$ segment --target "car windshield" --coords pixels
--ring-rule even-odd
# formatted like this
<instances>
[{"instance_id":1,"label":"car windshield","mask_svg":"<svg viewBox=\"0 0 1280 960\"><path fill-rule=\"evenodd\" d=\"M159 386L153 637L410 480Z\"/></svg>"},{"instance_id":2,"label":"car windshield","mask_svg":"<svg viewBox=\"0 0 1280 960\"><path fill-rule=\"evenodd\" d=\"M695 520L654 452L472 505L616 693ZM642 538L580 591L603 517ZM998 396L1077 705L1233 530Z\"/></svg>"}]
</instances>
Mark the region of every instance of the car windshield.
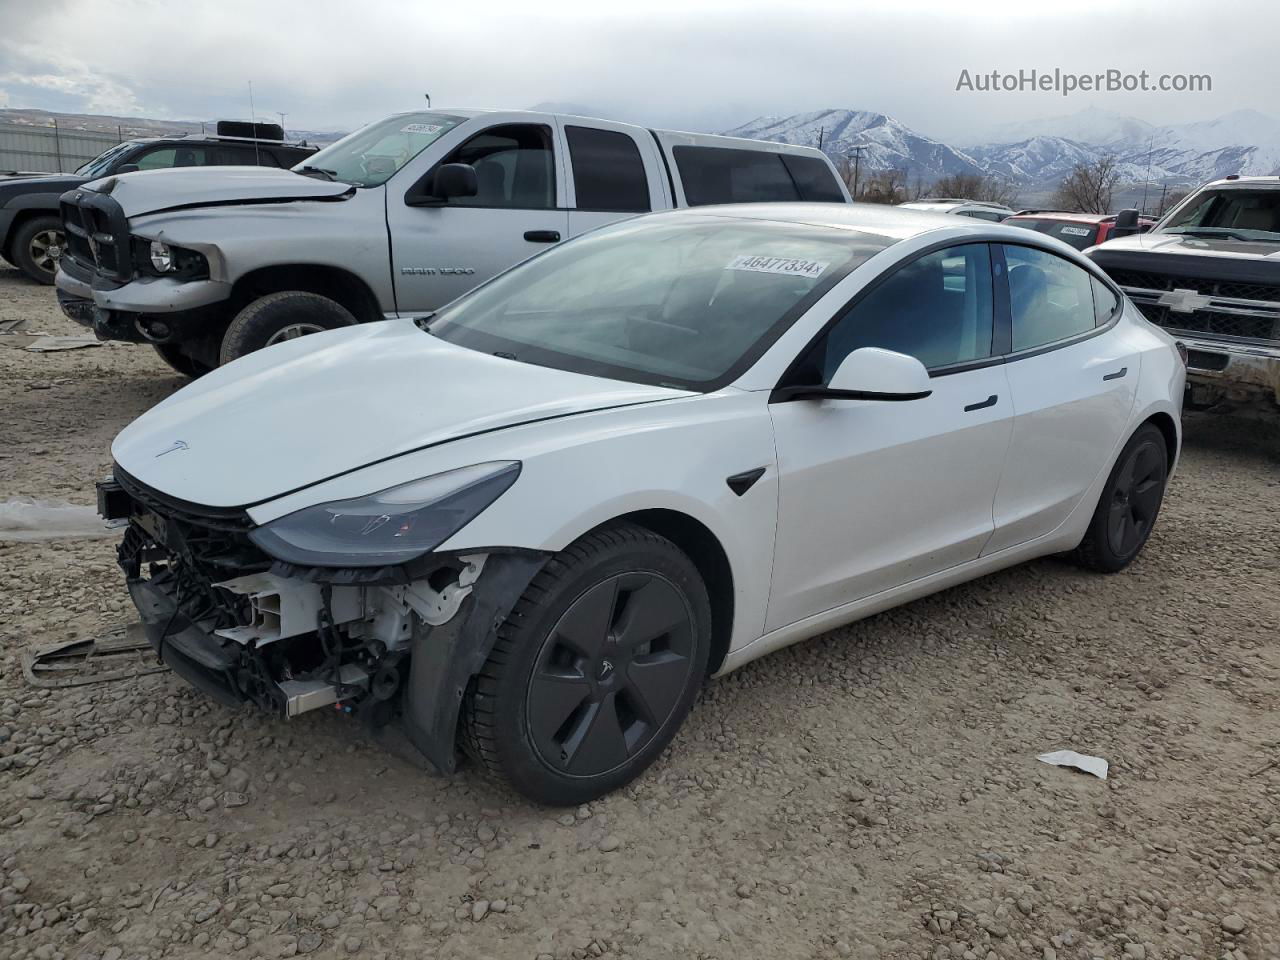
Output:
<instances>
[{"instance_id":1,"label":"car windshield","mask_svg":"<svg viewBox=\"0 0 1280 960\"><path fill-rule=\"evenodd\" d=\"M893 242L890 238L842 229L722 216L659 215L595 231L525 262L442 310L429 324L429 332L458 345L545 366L617 379L703 390L716 389L750 366L803 311L852 268Z\"/></svg>"},{"instance_id":2,"label":"car windshield","mask_svg":"<svg viewBox=\"0 0 1280 960\"><path fill-rule=\"evenodd\" d=\"M111 147L93 159L81 165L75 170L76 175L91 178L102 176L106 174L116 159L136 145L136 141L127 141Z\"/></svg>"},{"instance_id":3,"label":"car windshield","mask_svg":"<svg viewBox=\"0 0 1280 960\"><path fill-rule=\"evenodd\" d=\"M367 126L309 156L292 169L303 172L308 168L321 170L335 179L363 187L380 185L442 135L463 122L467 118L439 113L421 112L394 116Z\"/></svg>"},{"instance_id":4,"label":"car windshield","mask_svg":"<svg viewBox=\"0 0 1280 960\"><path fill-rule=\"evenodd\" d=\"M1160 232L1175 233L1249 241L1280 241L1280 190L1219 189L1206 191L1197 195L1173 213L1162 226Z\"/></svg>"}]
</instances>

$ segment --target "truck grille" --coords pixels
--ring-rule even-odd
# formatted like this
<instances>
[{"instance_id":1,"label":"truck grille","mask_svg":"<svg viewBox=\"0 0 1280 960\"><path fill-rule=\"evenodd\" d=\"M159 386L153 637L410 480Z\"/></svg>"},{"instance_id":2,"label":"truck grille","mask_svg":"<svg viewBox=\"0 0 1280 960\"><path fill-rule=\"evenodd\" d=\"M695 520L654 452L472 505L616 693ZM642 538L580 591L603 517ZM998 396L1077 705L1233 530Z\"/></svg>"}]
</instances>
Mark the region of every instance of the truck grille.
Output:
<instances>
[{"instance_id":1,"label":"truck grille","mask_svg":"<svg viewBox=\"0 0 1280 960\"><path fill-rule=\"evenodd\" d=\"M132 279L134 273L128 222L120 205L106 193L79 188L63 195L60 199L60 210L67 246L66 253L79 262L102 276L123 283Z\"/></svg>"},{"instance_id":2,"label":"truck grille","mask_svg":"<svg viewBox=\"0 0 1280 960\"><path fill-rule=\"evenodd\" d=\"M1263 316L1245 316L1209 310L1201 310L1190 313L1175 313L1168 308L1154 303L1142 301L1130 294L1137 307L1149 321L1159 326L1173 330L1235 338L1245 340L1267 340L1280 339L1280 333L1277 329L1277 320Z\"/></svg>"},{"instance_id":3,"label":"truck grille","mask_svg":"<svg viewBox=\"0 0 1280 960\"><path fill-rule=\"evenodd\" d=\"M1207 296L1265 301L1273 301L1280 305L1280 285L1273 285L1226 280L1219 280L1162 275L1157 273L1123 269L1114 269L1107 271L1113 280L1122 287L1166 291L1177 289L1190 289Z\"/></svg>"}]
</instances>

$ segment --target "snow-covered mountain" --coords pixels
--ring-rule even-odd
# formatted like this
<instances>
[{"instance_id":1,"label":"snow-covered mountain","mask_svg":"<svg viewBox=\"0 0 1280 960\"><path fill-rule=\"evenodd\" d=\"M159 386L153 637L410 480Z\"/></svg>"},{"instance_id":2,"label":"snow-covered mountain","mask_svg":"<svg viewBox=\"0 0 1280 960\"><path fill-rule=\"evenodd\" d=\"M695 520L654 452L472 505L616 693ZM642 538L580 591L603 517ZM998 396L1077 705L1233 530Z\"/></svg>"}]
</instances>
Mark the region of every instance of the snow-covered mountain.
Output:
<instances>
[{"instance_id":1,"label":"snow-covered mountain","mask_svg":"<svg viewBox=\"0 0 1280 960\"><path fill-rule=\"evenodd\" d=\"M793 115L761 117L725 132L730 135L816 146L820 144L835 159L862 147L862 170L904 169L909 179L935 180L947 174L981 172L1013 180L1023 186L1023 199L1049 194L1074 167L1110 155L1118 160L1121 185L1152 181L1185 187L1230 174L1280 174L1280 121L1255 111L1237 111L1212 120L1176 125L1154 125L1140 119L1090 107L1075 114L1000 125L981 137L972 136L962 149L916 132L892 117L874 111L831 109Z\"/></svg>"},{"instance_id":2,"label":"snow-covered mountain","mask_svg":"<svg viewBox=\"0 0 1280 960\"><path fill-rule=\"evenodd\" d=\"M1138 119L1091 108L1073 115L1001 126L984 144L970 148L968 152L990 169L1017 170L1016 176L1031 182L1061 177L1077 161L1109 154L1121 162L1121 181L1151 180L1196 183L1230 174L1267 175L1280 172L1280 121L1256 111L1240 110L1212 120L1175 125L1156 126Z\"/></svg>"},{"instance_id":3,"label":"snow-covered mountain","mask_svg":"<svg viewBox=\"0 0 1280 960\"><path fill-rule=\"evenodd\" d=\"M949 174L981 172L982 167L973 157L946 144L917 133L895 119L879 112L841 109L827 109L784 117L764 116L725 132L727 135L802 145L821 146L832 157L850 155L857 146L862 146L862 169L870 171L892 169L905 170L908 178L928 182Z\"/></svg>"}]
</instances>

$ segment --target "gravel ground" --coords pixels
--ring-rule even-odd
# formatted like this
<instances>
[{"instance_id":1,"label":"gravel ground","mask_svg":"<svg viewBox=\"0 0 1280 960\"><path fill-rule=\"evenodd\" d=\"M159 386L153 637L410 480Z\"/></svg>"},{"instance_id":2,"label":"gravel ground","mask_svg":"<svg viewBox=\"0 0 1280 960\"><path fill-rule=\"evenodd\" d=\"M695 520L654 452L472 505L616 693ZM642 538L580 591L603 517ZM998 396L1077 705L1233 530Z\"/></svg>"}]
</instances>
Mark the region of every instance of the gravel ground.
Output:
<instances>
[{"instance_id":1,"label":"gravel ground","mask_svg":"<svg viewBox=\"0 0 1280 960\"><path fill-rule=\"evenodd\" d=\"M132 619L110 540L0 545L0 957L93 958L237 956L771 958L1269 958L1280 954L1280 427L1223 417L1189 421L1184 457L1152 542L1128 572L1104 578L1049 559L960 587L766 658L708 687L671 750L633 787L575 811L536 809L466 769L453 778L432 777L333 714L313 714L288 722L214 706L170 674L51 693L24 684L20 650L98 632ZM117 345L39 356L0 335L0 502L16 495L91 503L93 481L109 469L109 439L132 418L182 385L147 348ZM78 332L57 314L52 293L0 267L0 318L28 317L32 331ZM1036 762L1036 754L1061 747L1104 756L1112 763L1108 782Z\"/></svg>"}]
</instances>

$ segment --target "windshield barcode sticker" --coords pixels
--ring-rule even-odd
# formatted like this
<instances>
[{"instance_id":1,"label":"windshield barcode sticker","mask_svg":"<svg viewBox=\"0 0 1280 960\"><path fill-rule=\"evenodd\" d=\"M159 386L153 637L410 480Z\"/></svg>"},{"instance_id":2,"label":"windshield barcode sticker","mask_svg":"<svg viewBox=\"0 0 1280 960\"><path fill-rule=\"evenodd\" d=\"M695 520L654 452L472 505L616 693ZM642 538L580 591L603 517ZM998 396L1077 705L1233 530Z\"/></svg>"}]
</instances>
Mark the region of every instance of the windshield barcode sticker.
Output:
<instances>
[{"instance_id":1,"label":"windshield barcode sticker","mask_svg":"<svg viewBox=\"0 0 1280 960\"><path fill-rule=\"evenodd\" d=\"M799 258L790 258L755 255L741 255L736 257L727 265L726 269L806 277L810 279L817 279L829 265L829 262L811 260Z\"/></svg>"},{"instance_id":2,"label":"windshield barcode sticker","mask_svg":"<svg viewBox=\"0 0 1280 960\"><path fill-rule=\"evenodd\" d=\"M1087 237L1092 233L1091 229L1082 227L1063 226L1059 232L1064 235Z\"/></svg>"},{"instance_id":3,"label":"windshield barcode sticker","mask_svg":"<svg viewBox=\"0 0 1280 960\"><path fill-rule=\"evenodd\" d=\"M430 134L438 133L442 128L440 124L418 123L408 123L402 127L400 132L407 133Z\"/></svg>"}]
</instances>

